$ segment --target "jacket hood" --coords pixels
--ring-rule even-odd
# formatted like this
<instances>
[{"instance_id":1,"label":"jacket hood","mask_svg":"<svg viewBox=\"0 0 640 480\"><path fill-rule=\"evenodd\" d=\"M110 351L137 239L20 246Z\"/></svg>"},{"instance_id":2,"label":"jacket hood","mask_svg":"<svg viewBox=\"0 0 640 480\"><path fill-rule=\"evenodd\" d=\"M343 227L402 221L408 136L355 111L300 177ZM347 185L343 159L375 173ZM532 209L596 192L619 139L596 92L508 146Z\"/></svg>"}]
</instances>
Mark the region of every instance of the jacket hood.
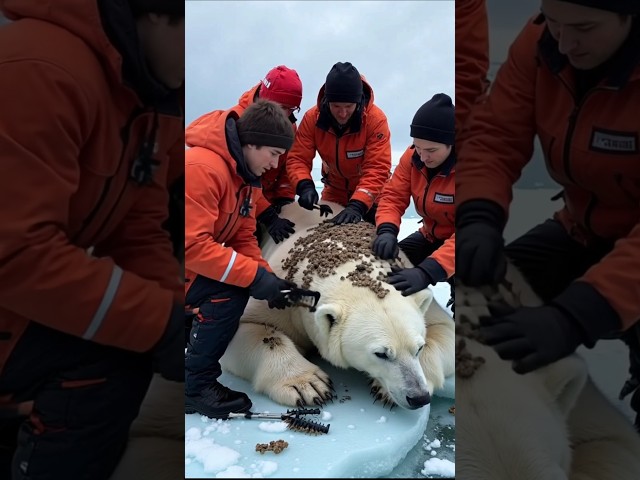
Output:
<instances>
[{"instance_id":1,"label":"jacket hood","mask_svg":"<svg viewBox=\"0 0 640 480\"><path fill-rule=\"evenodd\" d=\"M101 59L107 73L112 81L131 87L144 103L150 103L165 96L170 92L149 71L138 41L135 21L127 0L0 0L0 8L6 17L15 21L25 18L40 20L54 24L79 37L91 47Z\"/></svg>"},{"instance_id":2,"label":"jacket hood","mask_svg":"<svg viewBox=\"0 0 640 480\"><path fill-rule=\"evenodd\" d=\"M259 83L253 87L242 94L238 100L238 105L244 108L246 108L253 103L257 92L261 84Z\"/></svg>"},{"instance_id":3,"label":"jacket hood","mask_svg":"<svg viewBox=\"0 0 640 480\"><path fill-rule=\"evenodd\" d=\"M249 170L244 159L235 123L239 117L238 113L233 109L225 110L218 110L207 113L193 121L185 130L185 142L188 147L200 147L210 150L223 159L228 166L248 183L254 186L260 186L260 178L252 174Z\"/></svg>"}]
</instances>

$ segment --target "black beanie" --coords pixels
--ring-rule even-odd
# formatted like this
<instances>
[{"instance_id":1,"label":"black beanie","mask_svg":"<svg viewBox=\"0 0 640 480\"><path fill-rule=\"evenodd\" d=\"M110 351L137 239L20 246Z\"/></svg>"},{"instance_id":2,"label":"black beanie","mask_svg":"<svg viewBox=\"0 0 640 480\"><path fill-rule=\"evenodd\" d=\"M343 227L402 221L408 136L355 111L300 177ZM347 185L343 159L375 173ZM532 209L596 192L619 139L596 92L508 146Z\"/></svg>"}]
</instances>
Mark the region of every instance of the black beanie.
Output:
<instances>
[{"instance_id":1,"label":"black beanie","mask_svg":"<svg viewBox=\"0 0 640 480\"><path fill-rule=\"evenodd\" d=\"M564 2L576 4L591 8L603 10L621 14L636 14L640 13L640 0L560 0Z\"/></svg>"},{"instance_id":2,"label":"black beanie","mask_svg":"<svg viewBox=\"0 0 640 480\"><path fill-rule=\"evenodd\" d=\"M328 102L360 103L363 93L363 86L361 77L357 69L350 62L337 62L331 69L326 78L325 89L325 96Z\"/></svg>"},{"instance_id":3,"label":"black beanie","mask_svg":"<svg viewBox=\"0 0 640 480\"><path fill-rule=\"evenodd\" d=\"M416 113L410 126L410 137L417 138L453 146L455 142L455 111L450 97L442 92L434 95L431 99L421 106Z\"/></svg>"},{"instance_id":4,"label":"black beanie","mask_svg":"<svg viewBox=\"0 0 640 480\"><path fill-rule=\"evenodd\" d=\"M152 13L174 15L178 16L180 15L184 16L185 8L185 2L177 0L128 0L134 16L137 16L146 13Z\"/></svg>"}]
</instances>

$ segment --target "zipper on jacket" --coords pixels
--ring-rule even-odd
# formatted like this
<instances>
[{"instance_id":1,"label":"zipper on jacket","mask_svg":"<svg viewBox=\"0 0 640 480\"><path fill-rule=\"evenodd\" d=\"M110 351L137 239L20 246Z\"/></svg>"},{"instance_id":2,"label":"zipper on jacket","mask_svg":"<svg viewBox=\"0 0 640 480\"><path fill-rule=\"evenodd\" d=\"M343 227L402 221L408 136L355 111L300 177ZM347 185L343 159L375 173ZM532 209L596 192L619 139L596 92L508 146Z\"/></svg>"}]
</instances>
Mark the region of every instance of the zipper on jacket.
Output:
<instances>
[{"instance_id":1,"label":"zipper on jacket","mask_svg":"<svg viewBox=\"0 0 640 480\"><path fill-rule=\"evenodd\" d=\"M571 142L575 129L580 110L584 105L587 99L597 91L606 90L617 90L616 88L604 86L597 86L587 91L575 106L569 117L569 125L565 136L563 150L563 164L565 173L568 179L574 184L578 185L571 173L570 156L572 142ZM591 192L591 198L584 214L583 220L583 224L590 232L591 216L597 202L597 197ZM558 76L561 81L570 92L575 101L575 97L570 87L562 77Z\"/></svg>"},{"instance_id":2,"label":"zipper on jacket","mask_svg":"<svg viewBox=\"0 0 640 480\"><path fill-rule=\"evenodd\" d=\"M113 179L119 174L130 139L130 130L133 123L137 117L141 114L142 110L136 108L131 114L121 132L122 148L117 168L114 174L109 177L106 181L100 196L95 206L83 221L81 227L78 232L74 235L73 240L77 240L86 230L102 207L109 193ZM108 219L108 215L105 220L98 230L98 232L103 229L104 224ZM117 205L122 195L122 191L118 198ZM113 212L113 207L112 209L109 215ZM94 238L98 235L96 234Z\"/></svg>"},{"instance_id":3,"label":"zipper on jacket","mask_svg":"<svg viewBox=\"0 0 640 480\"><path fill-rule=\"evenodd\" d=\"M235 226L240 215L238 206L243 202L244 202L247 197L246 195L240 202L240 194L248 185L250 193L252 187L248 184L243 184L238 192L236 196L237 201L234 207L233 212L237 212L235 211L238 210L238 215L230 216L220 232L220 239L217 243L223 243L227 240L223 234L226 230L232 230L234 226ZM233 222L231 225L229 224L233 218Z\"/></svg>"},{"instance_id":4,"label":"zipper on jacket","mask_svg":"<svg viewBox=\"0 0 640 480\"><path fill-rule=\"evenodd\" d=\"M345 181L345 190L349 191L349 184L348 180L341 171L340 169L339 154L339 145L340 139L341 138L336 135L336 144L335 151L336 165L336 169L338 173Z\"/></svg>"}]
</instances>

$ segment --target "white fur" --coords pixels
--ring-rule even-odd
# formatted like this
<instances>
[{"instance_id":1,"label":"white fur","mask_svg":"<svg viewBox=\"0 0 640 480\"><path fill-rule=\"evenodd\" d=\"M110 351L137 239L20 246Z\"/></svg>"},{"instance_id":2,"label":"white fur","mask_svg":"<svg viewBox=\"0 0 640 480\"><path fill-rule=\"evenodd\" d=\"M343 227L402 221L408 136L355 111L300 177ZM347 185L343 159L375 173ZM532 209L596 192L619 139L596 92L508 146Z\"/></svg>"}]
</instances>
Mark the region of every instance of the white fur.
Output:
<instances>
[{"instance_id":1,"label":"white fur","mask_svg":"<svg viewBox=\"0 0 640 480\"><path fill-rule=\"evenodd\" d=\"M625 418L610 404L589 379L586 364L575 354L526 375L516 374L511 368L511 364L500 359L492 349L467 338L467 349L475 356L482 356L487 361L469 378L456 377L456 471L458 478L471 478L475 480L523 480L554 479L590 480L603 479L630 480L640 478L640 438ZM504 299L512 305L536 306L541 303L515 268L510 264L507 275L511 287L497 292L459 287L457 291L456 314L477 322L478 315L487 313L486 306L487 298L493 295Z\"/></svg>"},{"instance_id":2,"label":"white fur","mask_svg":"<svg viewBox=\"0 0 640 480\"><path fill-rule=\"evenodd\" d=\"M341 276L354 269L355 260L338 267L336 274L325 278L315 276L309 288L321 292L321 297L315 314L300 306L283 310L268 309L264 301L250 300L238 330L221 361L225 369L252 382L253 387L278 402L287 405L308 404L331 397L329 376L303 356L316 348L324 359L336 366L360 370L374 379L374 387L390 400L405 408L416 408L415 403L428 398L434 389L442 387L445 377L454 372L454 326L450 316L433 300L433 293L428 289L405 298L389 284L387 297L380 299L368 288L353 286L349 280L340 280ZM297 238L308 234L307 228L315 226L323 220L317 211L310 212L293 203L283 209L282 215L296 223L296 233L278 245L269 238L263 247L263 255L277 275L284 277L282 264ZM379 270L389 272L389 263L375 259L372 277L376 277ZM300 285L305 261L294 279ZM339 205L323 201L330 204L336 214L342 209ZM388 360L378 358L375 353L386 353ZM336 319L331 326L330 318Z\"/></svg>"}]
</instances>

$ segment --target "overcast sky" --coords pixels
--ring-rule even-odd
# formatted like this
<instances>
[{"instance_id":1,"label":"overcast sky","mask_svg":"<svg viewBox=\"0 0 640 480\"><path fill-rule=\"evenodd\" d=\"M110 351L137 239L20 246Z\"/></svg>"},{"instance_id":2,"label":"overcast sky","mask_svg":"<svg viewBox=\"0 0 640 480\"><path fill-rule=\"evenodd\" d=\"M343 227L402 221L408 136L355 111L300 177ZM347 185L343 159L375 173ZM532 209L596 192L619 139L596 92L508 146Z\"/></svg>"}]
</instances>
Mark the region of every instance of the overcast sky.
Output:
<instances>
[{"instance_id":1,"label":"overcast sky","mask_svg":"<svg viewBox=\"0 0 640 480\"><path fill-rule=\"evenodd\" d=\"M436 93L443 92L454 97L454 2L449 0L419 1L198 1L186 1L186 118L187 124L205 112L232 107L244 91L257 84L272 67L283 64L298 71L303 84L303 100L298 118L315 103L318 92L333 64L349 61L364 75L372 86L376 103L388 116L393 150L403 150L410 144L409 125L417 109Z\"/></svg>"}]
</instances>

